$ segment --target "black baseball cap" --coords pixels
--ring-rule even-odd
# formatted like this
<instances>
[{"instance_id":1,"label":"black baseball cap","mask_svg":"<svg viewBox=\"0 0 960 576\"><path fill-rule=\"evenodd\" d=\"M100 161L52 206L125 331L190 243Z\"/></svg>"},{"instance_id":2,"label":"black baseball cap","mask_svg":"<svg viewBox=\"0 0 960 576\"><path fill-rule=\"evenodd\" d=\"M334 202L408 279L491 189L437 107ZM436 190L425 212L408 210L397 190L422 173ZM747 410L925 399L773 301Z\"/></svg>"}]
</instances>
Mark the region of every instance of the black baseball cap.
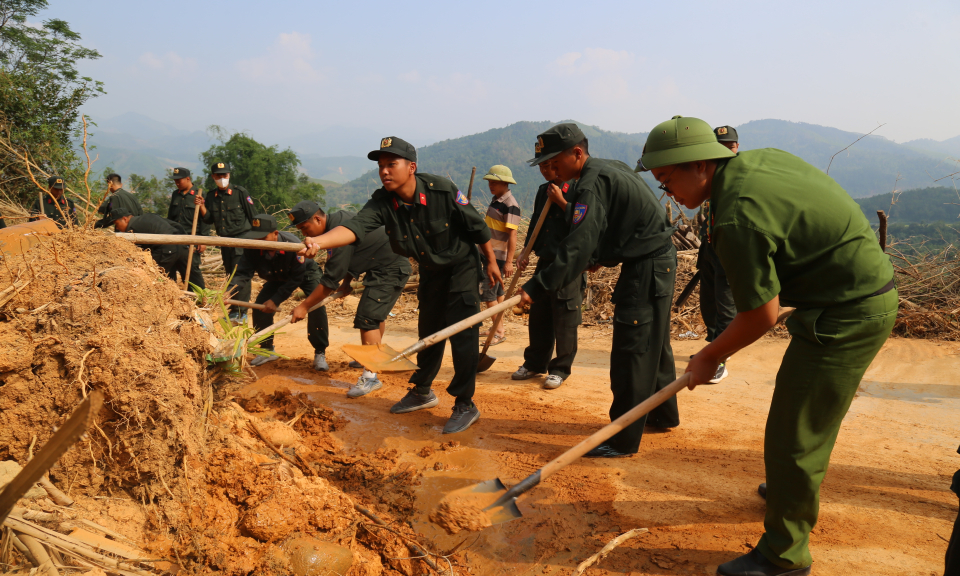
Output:
<instances>
[{"instance_id":1,"label":"black baseball cap","mask_svg":"<svg viewBox=\"0 0 960 576\"><path fill-rule=\"evenodd\" d=\"M722 126L714 129L715 134L718 142L738 142L738 135L736 129L731 126Z\"/></svg>"},{"instance_id":2,"label":"black baseball cap","mask_svg":"<svg viewBox=\"0 0 960 576\"><path fill-rule=\"evenodd\" d=\"M64 189L64 180L59 176L52 176L48 178L48 185L53 188L58 189Z\"/></svg>"},{"instance_id":3,"label":"black baseball cap","mask_svg":"<svg viewBox=\"0 0 960 576\"><path fill-rule=\"evenodd\" d=\"M538 136L535 146L535 157L527 162L532 166L536 166L554 157L560 153L582 142L586 138L580 128L574 123L563 123L552 127Z\"/></svg>"},{"instance_id":4,"label":"black baseball cap","mask_svg":"<svg viewBox=\"0 0 960 576\"><path fill-rule=\"evenodd\" d=\"M381 153L390 153L413 162L417 162L417 152L415 147L407 142L397 137L391 136L391 137L382 138L379 149L370 152L367 156L369 160L378 161Z\"/></svg>"},{"instance_id":5,"label":"black baseball cap","mask_svg":"<svg viewBox=\"0 0 960 576\"><path fill-rule=\"evenodd\" d=\"M222 162L216 162L211 165L211 174L223 174L231 172L230 168L226 163Z\"/></svg>"},{"instance_id":6,"label":"black baseball cap","mask_svg":"<svg viewBox=\"0 0 960 576\"><path fill-rule=\"evenodd\" d=\"M295 226L304 223L320 210L319 204L313 201L305 200L298 203L289 211L288 216L291 224Z\"/></svg>"},{"instance_id":7,"label":"black baseball cap","mask_svg":"<svg viewBox=\"0 0 960 576\"><path fill-rule=\"evenodd\" d=\"M191 173L189 169L181 167L177 167L173 169L171 177L175 180L190 177Z\"/></svg>"},{"instance_id":8,"label":"black baseball cap","mask_svg":"<svg viewBox=\"0 0 960 576\"><path fill-rule=\"evenodd\" d=\"M259 240L264 238L272 232L278 230L277 220L273 215L267 214L259 214L254 216L252 223L252 230L244 233L241 236L242 238Z\"/></svg>"},{"instance_id":9,"label":"black baseball cap","mask_svg":"<svg viewBox=\"0 0 960 576\"><path fill-rule=\"evenodd\" d=\"M128 216L132 216L132 213L129 208L123 206L119 206L115 208L111 207L109 214L110 221L115 221Z\"/></svg>"}]
</instances>

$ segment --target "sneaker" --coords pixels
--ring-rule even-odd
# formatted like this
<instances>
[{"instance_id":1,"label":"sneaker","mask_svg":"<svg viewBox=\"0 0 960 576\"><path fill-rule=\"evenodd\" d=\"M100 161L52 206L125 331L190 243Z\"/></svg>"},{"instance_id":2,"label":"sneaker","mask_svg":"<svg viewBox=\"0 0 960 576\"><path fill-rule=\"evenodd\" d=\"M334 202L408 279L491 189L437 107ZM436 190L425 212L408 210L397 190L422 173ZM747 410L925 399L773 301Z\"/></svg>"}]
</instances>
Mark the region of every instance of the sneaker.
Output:
<instances>
[{"instance_id":1,"label":"sneaker","mask_svg":"<svg viewBox=\"0 0 960 576\"><path fill-rule=\"evenodd\" d=\"M356 384L348 390L347 397L352 398L357 398L363 396L381 388L383 386L381 381L377 377L371 378L365 378L361 375Z\"/></svg>"},{"instance_id":2,"label":"sneaker","mask_svg":"<svg viewBox=\"0 0 960 576\"><path fill-rule=\"evenodd\" d=\"M263 356L265 355L258 355L250 361L250 366L260 366L264 364L278 360L280 356L273 354Z\"/></svg>"},{"instance_id":3,"label":"sneaker","mask_svg":"<svg viewBox=\"0 0 960 576\"><path fill-rule=\"evenodd\" d=\"M712 378L707 384L717 384L730 374L726 368L725 363L721 363L718 367L717 371L713 379Z\"/></svg>"},{"instance_id":4,"label":"sneaker","mask_svg":"<svg viewBox=\"0 0 960 576\"><path fill-rule=\"evenodd\" d=\"M352 361L348 363L348 367L355 369L363 369L363 367L360 363L355 360Z\"/></svg>"},{"instance_id":5,"label":"sneaker","mask_svg":"<svg viewBox=\"0 0 960 576\"><path fill-rule=\"evenodd\" d=\"M595 448L584 454L584 457L591 458L621 458L630 456L630 454L620 452L604 442Z\"/></svg>"},{"instance_id":6,"label":"sneaker","mask_svg":"<svg viewBox=\"0 0 960 576\"><path fill-rule=\"evenodd\" d=\"M511 378L514 380L524 380L536 377L539 373L528 370L525 366L521 365L517 370L517 371L512 374Z\"/></svg>"},{"instance_id":7,"label":"sneaker","mask_svg":"<svg viewBox=\"0 0 960 576\"><path fill-rule=\"evenodd\" d=\"M329 367L325 357L325 353L321 352L322 353L315 353L315 356L313 364L313 369L317 371L328 371Z\"/></svg>"},{"instance_id":8,"label":"sneaker","mask_svg":"<svg viewBox=\"0 0 960 576\"><path fill-rule=\"evenodd\" d=\"M766 500L767 494L767 484L766 482L759 484L757 492L764 499Z\"/></svg>"},{"instance_id":9,"label":"sneaker","mask_svg":"<svg viewBox=\"0 0 960 576\"><path fill-rule=\"evenodd\" d=\"M731 561L718 566L716 573L721 576L805 576L811 573L811 566L799 568L783 568L769 561L759 550L755 549L750 552Z\"/></svg>"},{"instance_id":10,"label":"sneaker","mask_svg":"<svg viewBox=\"0 0 960 576\"><path fill-rule=\"evenodd\" d=\"M229 314L229 319L232 324L237 325L245 324L247 319L247 313L234 311Z\"/></svg>"},{"instance_id":11,"label":"sneaker","mask_svg":"<svg viewBox=\"0 0 960 576\"><path fill-rule=\"evenodd\" d=\"M564 381L563 377L556 375L551 374L547 376L544 382L542 387L545 389L555 389L560 387Z\"/></svg>"},{"instance_id":12,"label":"sneaker","mask_svg":"<svg viewBox=\"0 0 960 576\"><path fill-rule=\"evenodd\" d=\"M461 432L467 429L480 418L480 411L472 402L469 406L459 404L455 404L453 408L453 413L443 429L443 434L448 434Z\"/></svg>"},{"instance_id":13,"label":"sneaker","mask_svg":"<svg viewBox=\"0 0 960 576\"><path fill-rule=\"evenodd\" d=\"M436 406L439 402L437 396L431 391L426 395L422 395L416 392L416 387L411 387L403 398L391 407L390 412L396 414L407 413Z\"/></svg>"}]
</instances>

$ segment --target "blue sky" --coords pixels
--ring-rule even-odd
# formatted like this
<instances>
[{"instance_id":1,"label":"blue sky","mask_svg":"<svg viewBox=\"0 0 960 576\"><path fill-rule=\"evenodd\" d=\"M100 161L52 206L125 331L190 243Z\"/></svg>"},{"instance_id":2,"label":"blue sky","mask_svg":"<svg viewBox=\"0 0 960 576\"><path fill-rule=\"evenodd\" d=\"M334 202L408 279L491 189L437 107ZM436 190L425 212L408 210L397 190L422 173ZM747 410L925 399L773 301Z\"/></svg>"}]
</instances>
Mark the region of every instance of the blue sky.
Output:
<instances>
[{"instance_id":1,"label":"blue sky","mask_svg":"<svg viewBox=\"0 0 960 576\"><path fill-rule=\"evenodd\" d=\"M960 135L960 73L960 1L655 2L427 2L163 1L51 0L46 16L66 19L103 58L82 66L82 72L105 82L108 94L90 102L85 111L97 119L134 111L190 131L216 123L282 145L284 139L337 125L406 137L418 145L527 120L575 119L610 130L639 133L676 114L701 117L715 125L770 118L821 124L861 133L887 123L876 133L900 142L917 138L944 139Z\"/></svg>"}]
</instances>

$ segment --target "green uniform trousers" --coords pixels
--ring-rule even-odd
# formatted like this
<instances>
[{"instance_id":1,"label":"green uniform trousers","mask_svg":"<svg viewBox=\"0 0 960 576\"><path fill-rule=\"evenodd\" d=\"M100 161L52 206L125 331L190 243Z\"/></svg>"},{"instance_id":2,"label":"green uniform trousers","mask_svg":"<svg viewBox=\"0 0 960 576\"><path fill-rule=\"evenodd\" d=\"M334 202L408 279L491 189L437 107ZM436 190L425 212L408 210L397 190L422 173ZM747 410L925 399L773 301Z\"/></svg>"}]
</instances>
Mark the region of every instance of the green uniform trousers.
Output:
<instances>
[{"instance_id":1,"label":"green uniform trousers","mask_svg":"<svg viewBox=\"0 0 960 576\"><path fill-rule=\"evenodd\" d=\"M578 348L578 328L582 321L582 306L586 281L585 275L581 275L567 286L534 301L530 307L528 324L529 344L524 351L524 367L533 372L560 376L565 379L569 377ZM540 259L537 264L537 271L547 267L553 260ZM556 357L552 356L556 347Z\"/></svg>"},{"instance_id":2,"label":"green uniform trousers","mask_svg":"<svg viewBox=\"0 0 960 576\"><path fill-rule=\"evenodd\" d=\"M609 413L612 421L676 380L676 371L670 339L670 316L675 284L677 256L675 248L671 244L661 255L636 262L623 263L612 299L615 305L610 371L613 400ZM679 426L678 404L675 395L610 439L607 444L620 452L629 454L638 452L645 424L666 428Z\"/></svg>"},{"instance_id":3,"label":"green uniform trousers","mask_svg":"<svg viewBox=\"0 0 960 576\"><path fill-rule=\"evenodd\" d=\"M243 248L225 247L220 247L222 260L226 275L229 277L235 273L236 266L238 266L243 256ZM251 284L249 280L238 284L238 292L229 298L238 301L249 302L251 295ZM231 304L230 308L231 312L245 313L245 308Z\"/></svg>"},{"instance_id":4,"label":"green uniform trousers","mask_svg":"<svg viewBox=\"0 0 960 576\"><path fill-rule=\"evenodd\" d=\"M819 492L840 427L866 370L888 337L894 325L898 306L898 292L894 289L883 294L835 307L797 309L786 323L792 338L779 369L765 431L764 452L767 485L765 531L756 548L772 562L785 568L802 568L812 563L809 547L809 535L818 520Z\"/></svg>"}]
</instances>

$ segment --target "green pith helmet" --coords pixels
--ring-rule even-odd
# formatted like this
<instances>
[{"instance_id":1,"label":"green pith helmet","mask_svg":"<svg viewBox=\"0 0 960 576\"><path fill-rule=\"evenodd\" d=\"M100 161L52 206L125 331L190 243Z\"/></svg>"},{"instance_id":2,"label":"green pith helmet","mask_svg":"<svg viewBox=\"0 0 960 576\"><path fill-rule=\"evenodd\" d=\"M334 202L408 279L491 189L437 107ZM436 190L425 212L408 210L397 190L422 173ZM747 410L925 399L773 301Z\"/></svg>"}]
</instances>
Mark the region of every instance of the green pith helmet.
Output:
<instances>
[{"instance_id":1,"label":"green pith helmet","mask_svg":"<svg viewBox=\"0 0 960 576\"><path fill-rule=\"evenodd\" d=\"M512 184L518 184L512 176L512 172L506 165L494 165L489 169L487 174L483 178L484 180L493 181L500 181Z\"/></svg>"},{"instance_id":2,"label":"green pith helmet","mask_svg":"<svg viewBox=\"0 0 960 576\"><path fill-rule=\"evenodd\" d=\"M712 127L702 120L691 117L674 116L671 120L659 124L649 133L640 162L641 167L647 170L695 161L735 157L734 153L718 142Z\"/></svg>"}]
</instances>

